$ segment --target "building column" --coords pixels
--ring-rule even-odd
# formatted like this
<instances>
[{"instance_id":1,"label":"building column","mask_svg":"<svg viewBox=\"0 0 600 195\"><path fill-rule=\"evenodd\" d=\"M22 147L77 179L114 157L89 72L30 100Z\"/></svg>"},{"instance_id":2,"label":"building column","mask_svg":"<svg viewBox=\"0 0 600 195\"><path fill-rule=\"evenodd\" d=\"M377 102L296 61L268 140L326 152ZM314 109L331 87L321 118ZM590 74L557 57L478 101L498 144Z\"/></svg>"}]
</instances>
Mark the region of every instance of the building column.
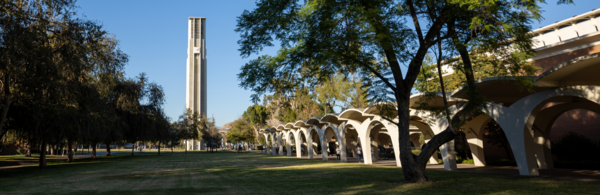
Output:
<instances>
[{"instance_id":1,"label":"building column","mask_svg":"<svg viewBox=\"0 0 600 195\"><path fill-rule=\"evenodd\" d=\"M360 131L359 132L357 128L357 131L359 134L360 146L362 150L362 159L360 159L364 161L364 164L372 164L371 154L371 150L370 137L367 135L360 135L362 133L360 132L365 132L365 134L366 134L366 131Z\"/></svg>"},{"instance_id":2,"label":"building column","mask_svg":"<svg viewBox=\"0 0 600 195\"><path fill-rule=\"evenodd\" d=\"M466 135L467 140L470 150L471 150L474 163L475 166L485 166L485 160L483 148L483 140L482 140L476 135L474 133L468 132Z\"/></svg>"},{"instance_id":3,"label":"building column","mask_svg":"<svg viewBox=\"0 0 600 195\"><path fill-rule=\"evenodd\" d=\"M441 151L444 165L444 169L450 171L455 171L457 168L456 162L455 149L454 140L453 140L444 144L440 147L440 151Z\"/></svg>"},{"instance_id":4,"label":"building column","mask_svg":"<svg viewBox=\"0 0 600 195\"><path fill-rule=\"evenodd\" d=\"M320 136L322 155L322 160L324 161L328 161L328 158L329 152L327 152L328 147L327 140L325 137L325 135L321 135L323 136ZM334 150L333 152L335 152Z\"/></svg>"},{"instance_id":5,"label":"building column","mask_svg":"<svg viewBox=\"0 0 600 195\"><path fill-rule=\"evenodd\" d=\"M275 155L275 142L274 133L269 134L271 135L271 144L272 142L271 147L270 155L271 153L271 155Z\"/></svg>"},{"instance_id":6,"label":"building column","mask_svg":"<svg viewBox=\"0 0 600 195\"><path fill-rule=\"evenodd\" d=\"M313 159L313 145L312 136L310 132L311 131L307 131L309 132L307 136L306 135L307 139L307 147L308 159Z\"/></svg>"},{"instance_id":7,"label":"building column","mask_svg":"<svg viewBox=\"0 0 600 195\"><path fill-rule=\"evenodd\" d=\"M282 134L280 131L279 133L277 133L278 144L279 148L278 146L279 152L278 150L278 155L283 155L283 151L282 136L281 138Z\"/></svg>"},{"instance_id":8,"label":"building column","mask_svg":"<svg viewBox=\"0 0 600 195\"><path fill-rule=\"evenodd\" d=\"M287 136L286 139L287 145L286 143L286 147L287 153L285 154L289 157L291 157L292 152L291 147L291 143L292 143L290 139L289 140L290 136L289 134L293 132L291 132L287 131L289 132L285 135Z\"/></svg>"},{"instance_id":9,"label":"building column","mask_svg":"<svg viewBox=\"0 0 600 195\"><path fill-rule=\"evenodd\" d=\"M301 134L300 130L297 130L298 132L294 138L295 138L296 142L296 156L297 158L301 158L301 153L302 155L301 151L302 143L301 138Z\"/></svg>"}]
</instances>

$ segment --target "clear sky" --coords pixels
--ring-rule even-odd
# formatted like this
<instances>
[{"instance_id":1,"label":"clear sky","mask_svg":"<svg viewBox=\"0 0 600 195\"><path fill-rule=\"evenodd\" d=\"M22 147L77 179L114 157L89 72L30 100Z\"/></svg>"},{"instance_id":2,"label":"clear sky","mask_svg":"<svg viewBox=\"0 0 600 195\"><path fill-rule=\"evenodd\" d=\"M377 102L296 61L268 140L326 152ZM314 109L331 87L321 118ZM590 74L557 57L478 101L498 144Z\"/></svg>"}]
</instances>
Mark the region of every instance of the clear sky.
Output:
<instances>
[{"instance_id":1,"label":"clear sky","mask_svg":"<svg viewBox=\"0 0 600 195\"><path fill-rule=\"evenodd\" d=\"M247 0L179 0L175 1L135 0L78 0L79 13L85 15L88 19L95 20L101 23L109 33L115 34L120 43L122 50L130 56L130 61L126 68L127 77L134 77L144 71L151 80L161 85L165 90L167 98L165 109L168 115L174 120L185 110L185 84L187 37L187 17L206 17L206 39L208 69L207 88L208 95L207 110L209 116L214 116L219 127L240 117L247 107L251 105L250 98L251 92L240 88L237 78L241 66L257 56L251 56L246 59L241 58L238 49L239 34L235 33L236 24L236 17L242 14L244 10L251 10L255 8L255 1ZM533 27L538 28L600 7L600 0L575 0L576 5L556 5L556 0L547 0L548 4L543 6L546 11L542 14L546 19L540 23L534 23ZM261 54L274 54L277 48L267 48Z\"/></svg>"}]
</instances>

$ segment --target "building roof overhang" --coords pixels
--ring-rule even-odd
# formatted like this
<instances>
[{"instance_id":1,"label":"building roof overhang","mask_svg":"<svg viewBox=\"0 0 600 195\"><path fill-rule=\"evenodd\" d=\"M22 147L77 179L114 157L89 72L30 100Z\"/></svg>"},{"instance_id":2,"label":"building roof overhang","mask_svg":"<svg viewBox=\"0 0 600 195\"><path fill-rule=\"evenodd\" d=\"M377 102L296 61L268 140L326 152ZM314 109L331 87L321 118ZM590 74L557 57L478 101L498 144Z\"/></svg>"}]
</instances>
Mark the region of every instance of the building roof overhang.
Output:
<instances>
[{"instance_id":1,"label":"building roof overhang","mask_svg":"<svg viewBox=\"0 0 600 195\"><path fill-rule=\"evenodd\" d=\"M556 87L576 85L600 85L600 79L598 75L600 72L600 53L595 53L575 58L567 62L558 65L553 68L548 70L540 75L536 78L536 82L537 86L544 87Z\"/></svg>"}]
</instances>

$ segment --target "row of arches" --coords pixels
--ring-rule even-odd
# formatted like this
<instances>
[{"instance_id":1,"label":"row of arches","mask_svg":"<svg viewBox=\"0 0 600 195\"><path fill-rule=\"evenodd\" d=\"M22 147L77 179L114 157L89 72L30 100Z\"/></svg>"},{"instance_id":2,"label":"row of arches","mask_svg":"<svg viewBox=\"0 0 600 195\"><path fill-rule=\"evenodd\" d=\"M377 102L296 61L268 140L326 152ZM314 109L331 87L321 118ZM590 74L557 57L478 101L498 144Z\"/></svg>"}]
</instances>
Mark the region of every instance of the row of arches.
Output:
<instances>
[{"instance_id":1,"label":"row of arches","mask_svg":"<svg viewBox=\"0 0 600 195\"><path fill-rule=\"evenodd\" d=\"M475 166L485 166L483 135L486 124L493 119L503 128L521 175L539 175L539 169L549 169L554 168L550 150L550 132L552 124L563 113L570 110L581 108L600 113L600 86L581 86L570 86L547 89L527 96L509 105L505 105L488 102L481 115L466 123L463 127L468 145L471 151ZM355 157L356 147L361 146L363 153L364 164L370 164L379 159L379 147L389 146L398 167L402 166L399 160L399 140L397 126L381 118L376 112L376 108L350 109L338 114L329 114L325 116L260 130L267 139L267 151L274 155L283 155L284 151L287 156L294 154L298 157L306 156L310 159L316 158L319 153L323 160L328 160L328 154L334 148L340 148L341 162L347 162L350 155ZM411 110L411 135L422 134L426 143L434 136L442 131L447 127L448 123L443 117L437 117L431 113L421 110ZM452 140L439 148L443 162L445 170L456 170L456 157L454 153L454 144ZM461 105L459 100L455 100L451 110L459 110ZM430 160L430 164L438 164L437 156L433 155ZM417 94L411 98L419 98ZM272 148L277 147L277 152Z\"/></svg>"}]
</instances>

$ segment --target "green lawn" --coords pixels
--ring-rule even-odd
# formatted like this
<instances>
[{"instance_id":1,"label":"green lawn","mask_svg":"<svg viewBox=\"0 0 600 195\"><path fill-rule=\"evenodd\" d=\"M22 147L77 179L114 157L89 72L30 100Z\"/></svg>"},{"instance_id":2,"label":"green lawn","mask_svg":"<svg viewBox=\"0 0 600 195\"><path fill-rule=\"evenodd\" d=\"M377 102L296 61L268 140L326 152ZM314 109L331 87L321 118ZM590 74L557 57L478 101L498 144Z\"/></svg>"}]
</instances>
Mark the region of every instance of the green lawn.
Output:
<instances>
[{"instance_id":1,"label":"green lawn","mask_svg":"<svg viewBox=\"0 0 600 195\"><path fill-rule=\"evenodd\" d=\"M48 168L43 169L33 166L14 169L0 170L0 194L14 193L65 194L170 194L197 193L220 194L393 194L401 193L422 194L600 194L600 183L565 180L555 180L536 177L525 177L437 171L429 170L428 175L437 182L420 184L404 183L401 169L393 167L379 167L356 164L332 163L250 153L237 154L230 152L207 153L203 152L190 152L186 155L181 152L170 153L165 151L162 155L146 155L102 157L98 159L81 159L73 163L56 162L50 163Z\"/></svg>"}]
</instances>

